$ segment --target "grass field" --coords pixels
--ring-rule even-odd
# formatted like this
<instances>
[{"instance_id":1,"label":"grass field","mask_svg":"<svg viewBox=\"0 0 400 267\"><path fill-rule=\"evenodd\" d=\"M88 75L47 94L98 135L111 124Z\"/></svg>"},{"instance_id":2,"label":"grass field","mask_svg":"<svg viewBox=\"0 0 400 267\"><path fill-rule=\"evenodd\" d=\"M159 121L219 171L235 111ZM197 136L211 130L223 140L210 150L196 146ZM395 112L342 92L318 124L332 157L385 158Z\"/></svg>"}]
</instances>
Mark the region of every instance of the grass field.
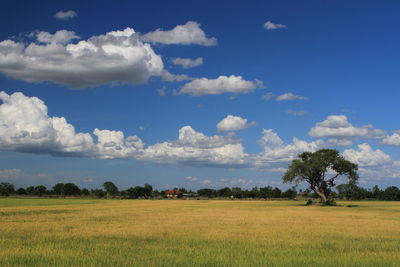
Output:
<instances>
[{"instance_id":1,"label":"grass field","mask_svg":"<svg viewBox=\"0 0 400 267\"><path fill-rule=\"evenodd\" d=\"M32 199L0 198L0 266L400 266L400 202L367 202L341 203L359 205L355 207L304 207L304 202L294 201L153 200L93 200L71 199Z\"/></svg>"}]
</instances>

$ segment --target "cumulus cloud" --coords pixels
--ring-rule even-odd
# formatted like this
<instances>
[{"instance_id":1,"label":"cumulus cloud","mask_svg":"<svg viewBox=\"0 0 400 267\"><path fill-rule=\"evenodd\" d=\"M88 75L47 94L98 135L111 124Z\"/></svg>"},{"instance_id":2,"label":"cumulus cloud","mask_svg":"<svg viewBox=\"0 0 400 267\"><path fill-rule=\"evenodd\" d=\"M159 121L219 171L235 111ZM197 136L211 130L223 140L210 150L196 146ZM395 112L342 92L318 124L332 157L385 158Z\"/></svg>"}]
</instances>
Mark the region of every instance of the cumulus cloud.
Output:
<instances>
[{"instance_id":1,"label":"cumulus cloud","mask_svg":"<svg viewBox=\"0 0 400 267\"><path fill-rule=\"evenodd\" d=\"M400 146L400 134L398 133L394 133L391 135L389 135L384 138L383 137L382 144L383 144L395 146Z\"/></svg>"},{"instance_id":2,"label":"cumulus cloud","mask_svg":"<svg viewBox=\"0 0 400 267\"><path fill-rule=\"evenodd\" d=\"M303 110L296 111L289 109L285 111L287 112L286 113L296 116L303 116L307 114L307 112Z\"/></svg>"},{"instance_id":3,"label":"cumulus cloud","mask_svg":"<svg viewBox=\"0 0 400 267\"><path fill-rule=\"evenodd\" d=\"M217 44L217 39L213 37L209 39L204 32L200 27L201 26L199 23L192 21L188 21L186 24L177 26L171 30L165 31L158 29L156 31L144 34L141 38L143 41L155 43L168 44L168 45L175 44L179 44L186 45L195 44L205 46L213 46Z\"/></svg>"},{"instance_id":4,"label":"cumulus cloud","mask_svg":"<svg viewBox=\"0 0 400 267\"><path fill-rule=\"evenodd\" d=\"M203 58L201 57L196 58L196 59L185 58L181 58L177 57L179 58L173 58L172 61L173 64L182 66L184 68L190 68L198 66L203 64Z\"/></svg>"},{"instance_id":5,"label":"cumulus cloud","mask_svg":"<svg viewBox=\"0 0 400 267\"><path fill-rule=\"evenodd\" d=\"M330 115L323 122L319 122L309 131L309 135L313 137L327 137L340 139L347 138L381 138L384 136L385 132L379 129L374 129L373 126L369 125L357 127L348 122L347 116L343 115Z\"/></svg>"},{"instance_id":6,"label":"cumulus cloud","mask_svg":"<svg viewBox=\"0 0 400 267\"><path fill-rule=\"evenodd\" d=\"M273 166L274 163L288 162L293 159L299 154L306 151L315 151L321 148L321 143L316 141L310 142L303 141L297 138L293 138L292 143L288 144L284 144L283 140L271 129L263 129L263 133L262 137L259 141L260 146L263 148L263 152L262 152L254 157L254 165L260 167L264 167Z\"/></svg>"},{"instance_id":7,"label":"cumulus cloud","mask_svg":"<svg viewBox=\"0 0 400 267\"><path fill-rule=\"evenodd\" d=\"M78 37L75 33L76 32L64 30L59 30L52 34L48 32L41 31L35 32L36 37L38 42L49 44L53 44L51 43L58 44L64 44L69 42L75 39L79 39L79 35Z\"/></svg>"},{"instance_id":8,"label":"cumulus cloud","mask_svg":"<svg viewBox=\"0 0 400 267\"><path fill-rule=\"evenodd\" d=\"M54 16L55 18L63 20L67 20L72 18L77 17L77 13L76 12L72 10L64 11L61 10L57 12Z\"/></svg>"},{"instance_id":9,"label":"cumulus cloud","mask_svg":"<svg viewBox=\"0 0 400 267\"><path fill-rule=\"evenodd\" d=\"M143 148L144 144L137 136L130 136L125 138L123 133L119 131L101 130L95 129L93 134L97 137L97 142L94 141L92 136L88 133L76 133L74 126L68 123L64 117L52 117L48 116L47 106L39 99L35 97L28 97L20 93L16 93L9 95L4 92L0 92L0 99L3 103L0 106L0 150L7 151L14 151L49 154L57 156L94 157L92 158L123 158L134 155Z\"/></svg>"},{"instance_id":10,"label":"cumulus cloud","mask_svg":"<svg viewBox=\"0 0 400 267\"><path fill-rule=\"evenodd\" d=\"M253 126L256 125L256 122L248 122L248 120L239 116L228 115L228 116L221 121L217 124L217 128L218 132L231 131L233 131L245 129Z\"/></svg>"},{"instance_id":11,"label":"cumulus cloud","mask_svg":"<svg viewBox=\"0 0 400 267\"><path fill-rule=\"evenodd\" d=\"M272 21L268 21L264 23L264 28L267 30L274 30L282 28L286 28L288 26L281 24L277 24L270 22Z\"/></svg>"},{"instance_id":12,"label":"cumulus cloud","mask_svg":"<svg viewBox=\"0 0 400 267\"><path fill-rule=\"evenodd\" d=\"M147 147L139 158L145 160L162 163L174 163L183 164L191 166L210 166L221 167L240 166L246 164L244 149L241 143L233 136L205 136L203 133L197 132L190 126L184 126L179 131L179 136L177 140L160 143Z\"/></svg>"},{"instance_id":13,"label":"cumulus cloud","mask_svg":"<svg viewBox=\"0 0 400 267\"><path fill-rule=\"evenodd\" d=\"M363 144L358 145L358 150L352 149L346 149L343 153L344 157L362 167L369 166L379 166L384 165L393 164L393 161L389 155L378 149L377 150L373 150L371 146L367 143L363 143Z\"/></svg>"},{"instance_id":14,"label":"cumulus cloud","mask_svg":"<svg viewBox=\"0 0 400 267\"><path fill-rule=\"evenodd\" d=\"M208 95L216 95L226 93L231 93L242 94L251 92L258 87L255 82L245 80L240 76L230 75L232 76L220 76L215 79L201 78L195 79L190 82L185 84L177 94L190 94L194 96Z\"/></svg>"},{"instance_id":15,"label":"cumulus cloud","mask_svg":"<svg viewBox=\"0 0 400 267\"><path fill-rule=\"evenodd\" d=\"M83 157L102 159L133 159L165 164L180 164L186 166L198 166L232 168L248 168L273 172L282 172L284 167L300 153L307 151L315 151L322 148L351 145L351 140L340 138L319 139L309 142L294 138L289 143L285 143L273 129L264 129L259 143L262 149L261 153L247 154L241 142L234 134L208 136L195 130L190 126L181 127L177 140L161 142L146 147L142 140L137 136L125 136L123 132L105 129L94 129L93 134L76 132L74 127L64 117L52 117L48 115L47 107L44 102L35 97L29 97L19 93L8 94L0 91L0 151L11 151L47 154L58 156ZM373 150L368 143L358 145L358 149L345 149L343 155L360 166L360 172L369 175L381 173L385 177L400 177L400 161L396 161L380 149ZM248 125L248 120L229 115L226 119L232 123L221 124L220 128L224 130L235 129ZM341 117L321 122L322 127L350 127L349 123ZM18 169L0 170L0 178L21 176ZM34 177L41 178L40 174Z\"/></svg>"},{"instance_id":16,"label":"cumulus cloud","mask_svg":"<svg viewBox=\"0 0 400 267\"><path fill-rule=\"evenodd\" d=\"M295 95L294 94L289 92L290 93L287 93L280 95L276 98L276 101L284 101L301 100L306 100L307 98L303 96Z\"/></svg>"},{"instance_id":17,"label":"cumulus cloud","mask_svg":"<svg viewBox=\"0 0 400 267\"><path fill-rule=\"evenodd\" d=\"M74 32L62 30L55 33L41 32L36 33L37 42L27 43L6 40L0 42L0 73L18 79L30 82L39 82L48 81L65 85L72 88L81 88L105 84L127 83L131 84L144 83L152 76L163 76L165 72L161 57L155 53L150 45L141 41L138 34L130 27L122 31L112 31L103 35L93 36L88 39L74 43L70 42L78 37Z\"/></svg>"}]
</instances>

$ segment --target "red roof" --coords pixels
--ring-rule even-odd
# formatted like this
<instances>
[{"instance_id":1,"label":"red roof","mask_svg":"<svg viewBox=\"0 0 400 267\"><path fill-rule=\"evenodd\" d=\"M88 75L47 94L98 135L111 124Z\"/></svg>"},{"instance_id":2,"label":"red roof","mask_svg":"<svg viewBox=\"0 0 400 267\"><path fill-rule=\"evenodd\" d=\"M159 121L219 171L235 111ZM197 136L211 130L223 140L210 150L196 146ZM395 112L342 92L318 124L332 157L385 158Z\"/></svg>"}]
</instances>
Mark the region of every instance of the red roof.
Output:
<instances>
[{"instance_id":1,"label":"red roof","mask_svg":"<svg viewBox=\"0 0 400 267\"><path fill-rule=\"evenodd\" d=\"M179 190L168 190L164 193L170 195L177 195L181 194L181 191Z\"/></svg>"}]
</instances>

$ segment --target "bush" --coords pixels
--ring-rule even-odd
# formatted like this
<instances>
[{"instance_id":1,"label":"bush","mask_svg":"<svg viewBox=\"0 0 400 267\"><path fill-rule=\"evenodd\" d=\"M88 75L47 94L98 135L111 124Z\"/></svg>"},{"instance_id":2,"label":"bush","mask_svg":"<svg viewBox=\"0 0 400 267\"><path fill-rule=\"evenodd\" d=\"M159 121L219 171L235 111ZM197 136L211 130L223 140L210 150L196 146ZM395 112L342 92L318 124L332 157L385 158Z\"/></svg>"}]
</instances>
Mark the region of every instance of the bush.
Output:
<instances>
[{"instance_id":1,"label":"bush","mask_svg":"<svg viewBox=\"0 0 400 267\"><path fill-rule=\"evenodd\" d=\"M333 199L328 199L325 201L326 202L322 204L325 206L336 206L337 205L335 200Z\"/></svg>"},{"instance_id":2,"label":"bush","mask_svg":"<svg viewBox=\"0 0 400 267\"><path fill-rule=\"evenodd\" d=\"M308 199L306 203L306 206L314 205L312 204L314 203L312 199Z\"/></svg>"}]
</instances>

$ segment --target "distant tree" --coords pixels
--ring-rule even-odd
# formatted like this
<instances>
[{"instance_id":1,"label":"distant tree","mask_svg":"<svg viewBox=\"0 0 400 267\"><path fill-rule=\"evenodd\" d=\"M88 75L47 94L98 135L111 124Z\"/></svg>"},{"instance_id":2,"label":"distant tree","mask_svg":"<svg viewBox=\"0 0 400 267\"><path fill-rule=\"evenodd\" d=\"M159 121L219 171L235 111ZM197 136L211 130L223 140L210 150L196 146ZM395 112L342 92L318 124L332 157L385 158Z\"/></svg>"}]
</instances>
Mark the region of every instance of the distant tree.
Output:
<instances>
[{"instance_id":1,"label":"distant tree","mask_svg":"<svg viewBox=\"0 0 400 267\"><path fill-rule=\"evenodd\" d=\"M259 192L258 187L254 187L250 190L246 190L245 193L245 197L250 198L258 198L259 196Z\"/></svg>"},{"instance_id":2,"label":"distant tree","mask_svg":"<svg viewBox=\"0 0 400 267\"><path fill-rule=\"evenodd\" d=\"M92 189L91 192L93 195L99 198L102 198L106 196L106 192L104 190L100 189Z\"/></svg>"},{"instance_id":3,"label":"distant tree","mask_svg":"<svg viewBox=\"0 0 400 267\"><path fill-rule=\"evenodd\" d=\"M272 197L275 198L281 198L282 196L281 197L282 192L279 188L275 187L272 191Z\"/></svg>"},{"instance_id":4,"label":"distant tree","mask_svg":"<svg viewBox=\"0 0 400 267\"><path fill-rule=\"evenodd\" d=\"M64 183L57 183L57 184L53 186L53 190L55 194L60 195L65 195L65 187Z\"/></svg>"},{"instance_id":5,"label":"distant tree","mask_svg":"<svg viewBox=\"0 0 400 267\"><path fill-rule=\"evenodd\" d=\"M109 181L107 181L103 183L103 187L106 192L108 196L113 196L117 195L119 191L118 192L118 188L113 182Z\"/></svg>"},{"instance_id":6,"label":"distant tree","mask_svg":"<svg viewBox=\"0 0 400 267\"><path fill-rule=\"evenodd\" d=\"M198 195L204 197L212 198L216 196L217 195L216 190L207 188L202 188L204 189L199 189L197 192Z\"/></svg>"},{"instance_id":7,"label":"distant tree","mask_svg":"<svg viewBox=\"0 0 400 267\"><path fill-rule=\"evenodd\" d=\"M382 194L382 199L385 200L393 201L396 200L400 200L400 190L395 186L390 186L385 189Z\"/></svg>"},{"instance_id":8,"label":"distant tree","mask_svg":"<svg viewBox=\"0 0 400 267\"><path fill-rule=\"evenodd\" d=\"M282 197L291 199L295 199L297 195L297 192L295 188L294 187L292 188L288 189L284 192L282 193Z\"/></svg>"},{"instance_id":9,"label":"distant tree","mask_svg":"<svg viewBox=\"0 0 400 267\"><path fill-rule=\"evenodd\" d=\"M10 183L6 182L1 182L0 185L0 195L7 196L8 196L13 193L14 193L15 189L14 190L14 185Z\"/></svg>"},{"instance_id":10,"label":"distant tree","mask_svg":"<svg viewBox=\"0 0 400 267\"><path fill-rule=\"evenodd\" d=\"M188 193L188 190L185 188L180 188L178 189L181 193L185 194Z\"/></svg>"},{"instance_id":11,"label":"distant tree","mask_svg":"<svg viewBox=\"0 0 400 267\"><path fill-rule=\"evenodd\" d=\"M80 188L76 185L73 183L66 183L64 186L64 192L66 196L76 195L80 195Z\"/></svg>"},{"instance_id":12,"label":"distant tree","mask_svg":"<svg viewBox=\"0 0 400 267\"><path fill-rule=\"evenodd\" d=\"M144 193L143 187L139 186L137 186L129 188L126 190L128 195L130 198L134 198L136 199L142 197L144 197L145 194Z\"/></svg>"},{"instance_id":13,"label":"distant tree","mask_svg":"<svg viewBox=\"0 0 400 267\"><path fill-rule=\"evenodd\" d=\"M337 186L336 188L338 192L338 197L343 199L354 200L359 200L363 199L368 198L368 196L373 194L371 194L365 189L360 187L353 183L348 183L350 184L342 184Z\"/></svg>"},{"instance_id":14,"label":"distant tree","mask_svg":"<svg viewBox=\"0 0 400 267\"><path fill-rule=\"evenodd\" d=\"M234 198L243 198L244 196L243 190L239 187L233 187L232 190L232 194Z\"/></svg>"},{"instance_id":15,"label":"distant tree","mask_svg":"<svg viewBox=\"0 0 400 267\"><path fill-rule=\"evenodd\" d=\"M260 193L260 197L263 198L272 198L273 196L273 188L270 186L266 186L268 187L262 187L259 189Z\"/></svg>"},{"instance_id":16,"label":"distant tree","mask_svg":"<svg viewBox=\"0 0 400 267\"><path fill-rule=\"evenodd\" d=\"M26 188L26 191L28 195L35 195L36 194L35 187L34 186L30 186Z\"/></svg>"},{"instance_id":17,"label":"distant tree","mask_svg":"<svg viewBox=\"0 0 400 267\"><path fill-rule=\"evenodd\" d=\"M375 185L372 189L372 194L373 198L377 199L381 199L382 193L383 193L382 190L381 191L377 185Z\"/></svg>"},{"instance_id":18,"label":"distant tree","mask_svg":"<svg viewBox=\"0 0 400 267\"><path fill-rule=\"evenodd\" d=\"M342 156L341 156L337 150L329 149L322 149L315 152L305 152L298 155L298 159L292 161L283 177L284 183L293 182L297 184L305 180L309 185L311 190L318 194L324 204L329 196L329 189L335 185L334 181L339 176L346 176L351 183L355 183L358 178L357 169L358 169L357 165L347 160ZM331 177L327 178L326 175L331 172L335 173Z\"/></svg>"},{"instance_id":19,"label":"distant tree","mask_svg":"<svg viewBox=\"0 0 400 267\"><path fill-rule=\"evenodd\" d=\"M82 188L84 189L81 189L81 195L87 196L90 195L90 191L86 188Z\"/></svg>"},{"instance_id":20,"label":"distant tree","mask_svg":"<svg viewBox=\"0 0 400 267\"><path fill-rule=\"evenodd\" d=\"M18 195L26 195L27 193L25 189L23 188L18 188L16 192Z\"/></svg>"},{"instance_id":21,"label":"distant tree","mask_svg":"<svg viewBox=\"0 0 400 267\"><path fill-rule=\"evenodd\" d=\"M220 197L231 197L232 195L232 190L228 187L227 187L217 190L217 195Z\"/></svg>"},{"instance_id":22,"label":"distant tree","mask_svg":"<svg viewBox=\"0 0 400 267\"><path fill-rule=\"evenodd\" d=\"M44 194L46 193L47 189L44 185L37 185L39 186L35 186L34 189L34 194L40 196L40 197Z\"/></svg>"},{"instance_id":23,"label":"distant tree","mask_svg":"<svg viewBox=\"0 0 400 267\"><path fill-rule=\"evenodd\" d=\"M152 193L153 189L152 185L148 184L145 184L143 188L143 193L145 198L148 198L152 196Z\"/></svg>"}]
</instances>

